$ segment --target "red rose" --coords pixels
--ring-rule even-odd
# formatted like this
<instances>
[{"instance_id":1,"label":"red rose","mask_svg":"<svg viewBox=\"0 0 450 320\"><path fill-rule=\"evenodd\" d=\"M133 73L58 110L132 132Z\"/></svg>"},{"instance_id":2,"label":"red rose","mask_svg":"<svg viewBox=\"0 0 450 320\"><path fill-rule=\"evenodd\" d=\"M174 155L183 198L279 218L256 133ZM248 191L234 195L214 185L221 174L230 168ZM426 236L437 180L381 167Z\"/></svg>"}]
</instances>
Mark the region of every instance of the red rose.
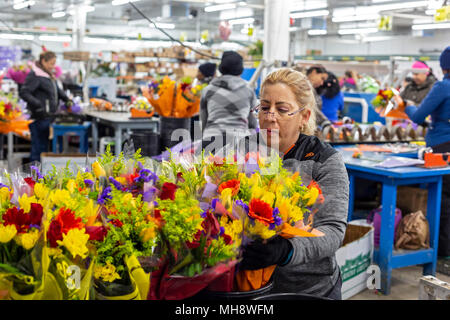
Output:
<instances>
[{"instance_id":1,"label":"red rose","mask_svg":"<svg viewBox=\"0 0 450 320\"><path fill-rule=\"evenodd\" d=\"M114 226L118 227L122 227L123 225L123 224L119 219L115 219L110 221Z\"/></svg>"},{"instance_id":2,"label":"red rose","mask_svg":"<svg viewBox=\"0 0 450 320\"><path fill-rule=\"evenodd\" d=\"M36 225L40 226L43 214L43 209L41 204L33 203L31 203L30 212L30 224L32 225Z\"/></svg>"},{"instance_id":3,"label":"red rose","mask_svg":"<svg viewBox=\"0 0 450 320\"><path fill-rule=\"evenodd\" d=\"M159 209L155 209L154 212L154 218L157 219L161 219L162 217Z\"/></svg>"},{"instance_id":4,"label":"red rose","mask_svg":"<svg viewBox=\"0 0 450 320\"><path fill-rule=\"evenodd\" d=\"M23 179L25 180L25 182L32 188L34 188L35 183L37 183L32 179L34 178L28 177Z\"/></svg>"},{"instance_id":5,"label":"red rose","mask_svg":"<svg viewBox=\"0 0 450 320\"><path fill-rule=\"evenodd\" d=\"M63 234L67 234L69 230L77 228L78 229L82 229L84 226L81 218L77 218L76 219L75 214L72 210L64 208L61 208L58 214L55 218L55 220L60 222L62 229Z\"/></svg>"},{"instance_id":6,"label":"red rose","mask_svg":"<svg viewBox=\"0 0 450 320\"><path fill-rule=\"evenodd\" d=\"M56 220L55 220L53 221L52 221L47 232L47 237L50 243L50 246L54 248L58 246L57 241L58 240L62 241L63 239L62 226L60 222Z\"/></svg>"},{"instance_id":7,"label":"red rose","mask_svg":"<svg viewBox=\"0 0 450 320\"><path fill-rule=\"evenodd\" d=\"M232 243L233 241L231 237L232 236L226 235L228 234L223 234L222 237L223 238L226 245L228 245Z\"/></svg>"},{"instance_id":8,"label":"red rose","mask_svg":"<svg viewBox=\"0 0 450 320\"><path fill-rule=\"evenodd\" d=\"M5 226L10 225L15 225L17 230L17 233L25 233L28 231L30 223L30 215L24 213L23 209L18 210L16 206L12 208L8 209L4 215L2 216L4 222L3 223Z\"/></svg>"},{"instance_id":9,"label":"red rose","mask_svg":"<svg viewBox=\"0 0 450 320\"><path fill-rule=\"evenodd\" d=\"M252 218L256 220L258 220L266 225L268 225L275 222L274 221L273 214L273 210L271 206L267 203L261 200L257 199L252 199L249 204L249 211L248 215Z\"/></svg>"},{"instance_id":10,"label":"red rose","mask_svg":"<svg viewBox=\"0 0 450 320\"><path fill-rule=\"evenodd\" d=\"M175 200L175 192L178 187L175 184L167 182L165 183L164 183L161 190L160 199L163 200L169 199L174 200Z\"/></svg>"},{"instance_id":11,"label":"red rose","mask_svg":"<svg viewBox=\"0 0 450 320\"><path fill-rule=\"evenodd\" d=\"M105 237L107 234L107 230L105 227L101 226L90 226L86 227L86 233L89 234L89 240L102 241L103 241Z\"/></svg>"},{"instance_id":12,"label":"red rose","mask_svg":"<svg viewBox=\"0 0 450 320\"><path fill-rule=\"evenodd\" d=\"M220 231L220 226L218 221L214 215L214 213L213 215L209 209L206 214L208 214L202 223L202 226L204 229L207 235L209 234L212 236L216 236Z\"/></svg>"}]
</instances>

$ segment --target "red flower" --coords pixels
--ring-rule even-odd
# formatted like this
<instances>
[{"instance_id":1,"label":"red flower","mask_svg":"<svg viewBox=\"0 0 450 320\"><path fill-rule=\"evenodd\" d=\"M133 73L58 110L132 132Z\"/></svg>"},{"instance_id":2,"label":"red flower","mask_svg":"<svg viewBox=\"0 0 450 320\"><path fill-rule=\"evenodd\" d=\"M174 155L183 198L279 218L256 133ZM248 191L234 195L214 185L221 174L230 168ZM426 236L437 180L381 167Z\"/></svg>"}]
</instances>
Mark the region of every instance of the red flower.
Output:
<instances>
[{"instance_id":1,"label":"red flower","mask_svg":"<svg viewBox=\"0 0 450 320\"><path fill-rule=\"evenodd\" d=\"M181 87L180 85L182 91L185 91L190 85L191 84L185 83L181 83Z\"/></svg>"},{"instance_id":2,"label":"red flower","mask_svg":"<svg viewBox=\"0 0 450 320\"><path fill-rule=\"evenodd\" d=\"M41 204L33 203L31 203L30 210L30 224L32 225L36 225L40 226L43 214L43 209Z\"/></svg>"},{"instance_id":3,"label":"red flower","mask_svg":"<svg viewBox=\"0 0 450 320\"><path fill-rule=\"evenodd\" d=\"M222 237L223 238L226 245L228 245L232 243L233 241L231 237L232 236L226 235L228 234L223 234Z\"/></svg>"},{"instance_id":4,"label":"red flower","mask_svg":"<svg viewBox=\"0 0 450 320\"><path fill-rule=\"evenodd\" d=\"M218 221L214 215L209 209L206 214L206 217L202 223L202 227L203 227L207 235L209 234L212 236L216 236L220 231L220 226Z\"/></svg>"},{"instance_id":5,"label":"red flower","mask_svg":"<svg viewBox=\"0 0 450 320\"><path fill-rule=\"evenodd\" d=\"M4 215L3 216L3 223L5 226L10 225L15 225L17 230L17 233L25 233L28 231L30 223L30 215L24 213L23 209L18 210L16 206L12 208L8 209Z\"/></svg>"},{"instance_id":6,"label":"red flower","mask_svg":"<svg viewBox=\"0 0 450 320\"><path fill-rule=\"evenodd\" d=\"M163 200L169 199L174 200L175 200L175 192L178 187L175 184L167 182L163 184L161 191L160 199Z\"/></svg>"},{"instance_id":7,"label":"red flower","mask_svg":"<svg viewBox=\"0 0 450 320\"><path fill-rule=\"evenodd\" d=\"M306 187L309 189L311 189L313 187L317 188L319 190L319 194L322 194L322 191L317 182L313 180L311 180L310 184Z\"/></svg>"},{"instance_id":8,"label":"red flower","mask_svg":"<svg viewBox=\"0 0 450 320\"><path fill-rule=\"evenodd\" d=\"M90 226L86 227L86 233L89 234L89 240L102 241L104 241L103 240L107 234L107 230L105 227L101 226Z\"/></svg>"},{"instance_id":9,"label":"red flower","mask_svg":"<svg viewBox=\"0 0 450 320\"><path fill-rule=\"evenodd\" d=\"M157 219L161 219L162 217L159 209L155 209L154 212L154 218Z\"/></svg>"},{"instance_id":10,"label":"red flower","mask_svg":"<svg viewBox=\"0 0 450 320\"><path fill-rule=\"evenodd\" d=\"M236 196L238 194L240 186L240 181L236 179L232 179L232 180L227 181L219 185L218 192L221 193L224 189L231 188L232 190L232 196Z\"/></svg>"},{"instance_id":11,"label":"red flower","mask_svg":"<svg viewBox=\"0 0 450 320\"><path fill-rule=\"evenodd\" d=\"M181 182L181 183L185 182L185 179L183 178L183 174L182 172L178 172L177 175L177 182Z\"/></svg>"},{"instance_id":12,"label":"red flower","mask_svg":"<svg viewBox=\"0 0 450 320\"><path fill-rule=\"evenodd\" d=\"M267 225L274 223L273 210L271 206L267 203L261 200L257 199L252 199L250 202L249 207L249 211L248 215L252 218L261 222Z\"/></svg>"},{"instance_id":13,"label":"red flower","mask_svg":"<svg viewBox=\"0 0 450 320\"><path fill-rule=\"evenodd\" d=\"M34 188L35 183L37 183L32 179L34 178L28 177L23 179L25 180L25 182L32 188Z\"/></svg>"},{"instance_id":14,"label":"red flower","mask_svg":"<svg viewBox=\"0 0 450 320\"><path fill-rule=\"evenodd\" d=\"M194 249L198 247L199 247L200 243L201 232L200 230L195 234L194 239L192 242L186 242L187 247L190 249Z\"/></svg>"},{"instance_id":15,"label":"red flower","mask_svg":"<svg viewBox=\"0 0 450 320\"><path fill-rule=\"evenodd\" d=\"M69 230L76 228L81 230L84 226L81 218L77 218L75 217L75 213L71 210L69 209L61 208L58 214L55 218L56 221L60 222L62 229L63 234L67 234Z\"/></svg>"},{"instance_id":16,"label":"red flower","mask_svg":"<svg viewBox=\"0 0 450 320\"><path fill-rule=\"evenodd\" d=\"M114 226L118 227L122 227L123 225L123 223L118 219L113 219L115 220L111 220L111 222Z\"/></svg>"},{"instance_id":17,"label":"red flower","mask_svg":"<svg viewBox=\"0 0 450 320\"><path fill-rule=\"evenodd\" d=\"M54 248L58 246L57 241L58 240L62 241L63 239L62 226L60 222L54 219L51 223L47 232L47 237L50 243L50 247Z\"/></svg>"}]
</instances>

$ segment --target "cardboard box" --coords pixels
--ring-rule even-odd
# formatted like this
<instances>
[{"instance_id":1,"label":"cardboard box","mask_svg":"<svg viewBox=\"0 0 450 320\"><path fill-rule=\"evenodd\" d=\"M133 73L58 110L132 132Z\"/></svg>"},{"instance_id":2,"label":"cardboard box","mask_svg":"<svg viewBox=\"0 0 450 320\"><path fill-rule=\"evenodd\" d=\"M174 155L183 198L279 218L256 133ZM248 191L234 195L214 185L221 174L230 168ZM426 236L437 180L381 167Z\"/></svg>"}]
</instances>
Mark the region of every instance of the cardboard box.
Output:
<instances>
[{"instance_id":1,"label":"cardboard box","mask_svg":"<svg viewBox=\"0 0 450 320\"><path fill-rule=\"evenodd\" d=\"M78 51L66 51L64 52L63 53L63 58L64 60L79 61L88 61L90 57L90 52Z\"/></svg>"},{"instance_id":2,"label":"cardboard box","mask_svg":"<svg viewBox=\"0 0 450 320\"><path fill-rule=\"evenodd\" d=\"M368 224L367 224L365 220L354 220L348 224L343 244L336 253L337 262L341 270L342 282L342 299L345 300L366 289L367 289L367 280L370 274L366 273L368 268L373 262L374 238L374 228Z\"/></svg>"}]
</instances>

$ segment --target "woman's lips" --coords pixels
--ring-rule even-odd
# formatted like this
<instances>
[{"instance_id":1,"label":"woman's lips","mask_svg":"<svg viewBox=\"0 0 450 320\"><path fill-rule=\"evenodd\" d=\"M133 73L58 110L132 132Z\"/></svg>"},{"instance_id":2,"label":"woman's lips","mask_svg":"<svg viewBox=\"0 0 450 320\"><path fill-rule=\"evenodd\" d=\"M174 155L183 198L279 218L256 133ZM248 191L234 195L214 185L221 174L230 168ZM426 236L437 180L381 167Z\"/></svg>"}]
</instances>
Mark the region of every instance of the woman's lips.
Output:
<instances>
[{"instance_id":1,"label":"woman's lips","mask_svg":"<svg viewBox=\"0 0 450 320\"><path fill-rule=\"evenodd\" d=\"M279 131L278 129L265 129L267 133L268 136L278 135Z\"/></svg>"}]
</instances>

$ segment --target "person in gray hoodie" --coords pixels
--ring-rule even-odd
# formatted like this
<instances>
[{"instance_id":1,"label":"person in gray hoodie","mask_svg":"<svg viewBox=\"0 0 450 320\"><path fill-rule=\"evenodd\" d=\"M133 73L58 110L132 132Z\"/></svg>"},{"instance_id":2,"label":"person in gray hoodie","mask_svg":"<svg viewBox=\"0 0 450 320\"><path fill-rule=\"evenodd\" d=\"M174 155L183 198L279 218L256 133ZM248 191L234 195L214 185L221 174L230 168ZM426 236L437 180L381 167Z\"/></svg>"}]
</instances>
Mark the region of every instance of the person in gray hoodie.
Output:
<instances>
[{"instance_id":1,"label":"person in gray hoodie","mask_svg":"<svg viewBox=\"0 0 450 320\"><path fill-rule=\"evenodd\" d=\"M213 79L207 87L203 90L200 105L200 117L202 128L202 136L204 141L212 141L212 137L223 136L227 134L230 136L239 135L251 129L256 128L257 122L250 110L257 104L257 100L255 92L249 87L247 82L239 76L243 73L243 57L236 52L232 51L227 51L223 53L219 69L221 76Z\"/></svg>"}]
</instances>

